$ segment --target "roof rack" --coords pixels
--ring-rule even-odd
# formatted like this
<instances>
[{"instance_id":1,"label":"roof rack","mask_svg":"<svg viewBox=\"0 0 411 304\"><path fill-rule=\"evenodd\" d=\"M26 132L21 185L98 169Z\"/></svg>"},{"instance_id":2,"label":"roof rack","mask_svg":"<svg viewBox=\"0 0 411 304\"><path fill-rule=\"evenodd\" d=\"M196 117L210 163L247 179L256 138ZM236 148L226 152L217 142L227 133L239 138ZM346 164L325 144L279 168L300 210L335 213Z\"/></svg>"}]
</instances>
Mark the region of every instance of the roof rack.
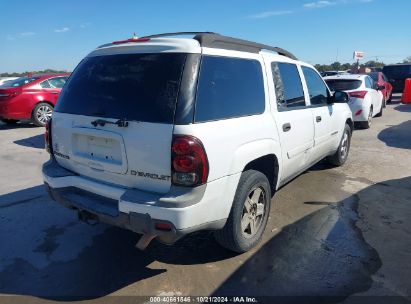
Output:
<instances>
[{"instance_id":1,"label":"roof rack","mask_svg":"<svg viewBox=\"0 0 411 304\"><path fill-rule=\"evenodd\" d=\"M233 50L256 53L260 52L262 50L268 50L276 52L280 55L288 57L295 60L298 60L296 56L289 52L281 48L253 42L246 40L239 39L221 35L217 33L211 32L174 32L170 33L157 34L141 37L142 38L154 38L172 36L190 35L194 35L193 39L197 40L202 47L209 47L222 49Z\"/></svg>"}]
</instances>

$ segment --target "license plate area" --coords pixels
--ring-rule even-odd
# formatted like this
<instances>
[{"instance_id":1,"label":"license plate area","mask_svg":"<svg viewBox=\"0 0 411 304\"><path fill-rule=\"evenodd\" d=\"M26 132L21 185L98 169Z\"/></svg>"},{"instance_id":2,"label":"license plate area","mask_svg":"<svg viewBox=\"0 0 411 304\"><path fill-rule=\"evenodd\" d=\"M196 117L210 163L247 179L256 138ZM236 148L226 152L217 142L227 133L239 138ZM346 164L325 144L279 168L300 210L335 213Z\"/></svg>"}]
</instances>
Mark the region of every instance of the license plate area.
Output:
<instances>
[{"instance_id":1,"label":"license plate area","mask_svg":"<svg viewBox=\"0 0 411 304\"><path fill-rule=\"evenodd\" d=\"M82 128L76 128L72 135L72 152L73 160L77 162L85 165L93 169L123 174L127 172L127 160L122 135L113 132Z\"/></svg>"}]
</instances>

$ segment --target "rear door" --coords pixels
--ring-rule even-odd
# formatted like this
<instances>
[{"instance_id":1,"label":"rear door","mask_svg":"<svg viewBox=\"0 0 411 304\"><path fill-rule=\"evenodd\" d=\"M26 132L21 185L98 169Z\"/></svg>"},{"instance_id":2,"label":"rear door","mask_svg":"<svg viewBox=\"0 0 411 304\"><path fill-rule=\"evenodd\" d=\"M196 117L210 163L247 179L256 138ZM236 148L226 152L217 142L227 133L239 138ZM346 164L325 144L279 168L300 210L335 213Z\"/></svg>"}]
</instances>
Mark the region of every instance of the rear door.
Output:
<instances>
[{"instance_id":1,"label":"rear door","mask_svg":"<svg viewBox=\"0 0 411 304\"><path fill-rule=\"evenodd\" d=\"M171 145L173 129L174 114L180 82L186 55L179 53L146 53L144 54L120 54L89 57L83 60L70 77L63 89L52 120L52 137L54 153L60 165L81 175L116 185L163 193L170 189L171 154Z\"/></svg>"},{"instance_id":2,"label":"rear door","mask_svg":"<svg viewBox=\"0 0 411 304\"><path fill-rule=\"evenodd\" d=\"M383 96L381 92L376 90L376 86L374 81L373 81L371 77L367 76L365 78L365 85L371 97L373 109L373 116L380 112L382 105Z\"/></svg>"},{"instance_id":3,"label":"rear door","mask_svg":"<svg viewBox=\"0 0 411 304\"><path fill-rule=\"evenodd\" d=\"M314 133L314 146L311 161L316 161L329 154L334 145L335 139L341 135L338 134L340 126L337 124L340 122L338 118L338 113L335 112L334 105L326 103L330 94L326 85L320 75L310 67L302 66L302 69L305 80L307 92L310 100L312 115L313 115Z\"/></svg>"},{"instance_id":4,"label":"rear door","mask_svg":"<svg viewBox=\"0 0 411 304\"><path fill-rule=\"evenodd\" d=\"M299 70L296 64L281 62L271 62L271 69L277 104L277 111L273 112L279 134L282 152L283 167L282 180L287 180L293 177L308 165L309 155L314 143L314 129L311 110L307 105L305 98Z\"/></svg>"}]
</instances>

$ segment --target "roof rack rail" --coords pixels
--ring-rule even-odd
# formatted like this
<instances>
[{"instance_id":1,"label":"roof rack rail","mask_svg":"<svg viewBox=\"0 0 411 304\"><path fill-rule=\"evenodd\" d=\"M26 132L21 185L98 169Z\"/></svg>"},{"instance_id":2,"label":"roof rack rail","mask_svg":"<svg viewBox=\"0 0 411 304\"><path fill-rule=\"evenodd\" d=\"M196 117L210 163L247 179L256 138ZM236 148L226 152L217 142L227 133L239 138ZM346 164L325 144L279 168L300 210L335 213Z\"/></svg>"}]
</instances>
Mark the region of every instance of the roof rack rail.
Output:
<instances>
[{"instance_id":1,"label":"roof rack rail","mask_svg":"<svg viewBox=\"0 0 411 304\"><path fill-rule=\"evenodd\" d=\"M253 42L247 40L239 39L221 35L217 33L211 32L174 32L172 33L167 33L151 35L145 36L140 38L154 38L171 36L188 35L196 35L192 38L199 42L202 47L208 47L224 49L242 51L256 53L260 52L262 50L267 50L276 52L280 55L288 57L295 60L298 60L296 56L289 52L281 48Z\"/></svg>"}]
</instances>

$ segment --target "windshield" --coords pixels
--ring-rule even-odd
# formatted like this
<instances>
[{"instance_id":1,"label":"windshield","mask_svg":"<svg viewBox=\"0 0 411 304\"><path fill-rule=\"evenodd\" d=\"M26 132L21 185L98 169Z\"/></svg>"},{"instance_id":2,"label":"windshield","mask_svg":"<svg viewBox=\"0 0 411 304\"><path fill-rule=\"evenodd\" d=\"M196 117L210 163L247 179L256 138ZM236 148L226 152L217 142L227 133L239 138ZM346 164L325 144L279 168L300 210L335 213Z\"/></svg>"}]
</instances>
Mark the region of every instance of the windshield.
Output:
<instances>
[{"instance_id":1,"label":"windshield","mask_svg":"<svg viewBox=\"0 0 411 304\"><path fill-rule=\"evenodd\" d=\"M38 77L20 77L20 78L12 80L7 81L0 86L1 87L19 87L28 84L40 78Z\"/></svg>"},{"instance_id":2,"label":"windshield","mask_svg":"<svg viewBox=\"0 0 411 304\"><path fill-rule=\"evenodd\" d=\"M63 89L55 110L59 112L82 115L160 123L172 123L174 119L174 114L180 82L186 55L177 53L158 53L154 54L126 54L90 57L83 60L73 73Z\"/></svg>"},{"instance_id":3,"label":"windshield","mask_svg":"<svg viewBox=\"0 0 411 304\"><path fill-rule=\"evenodd\" d=\"M340 79L339 79L328 79L330 80L326 80L326 82L329 87L332 91L340 91L353 90L357 89L361 86L362 82L361 80Z\"/></svg>"}]
</instances>

